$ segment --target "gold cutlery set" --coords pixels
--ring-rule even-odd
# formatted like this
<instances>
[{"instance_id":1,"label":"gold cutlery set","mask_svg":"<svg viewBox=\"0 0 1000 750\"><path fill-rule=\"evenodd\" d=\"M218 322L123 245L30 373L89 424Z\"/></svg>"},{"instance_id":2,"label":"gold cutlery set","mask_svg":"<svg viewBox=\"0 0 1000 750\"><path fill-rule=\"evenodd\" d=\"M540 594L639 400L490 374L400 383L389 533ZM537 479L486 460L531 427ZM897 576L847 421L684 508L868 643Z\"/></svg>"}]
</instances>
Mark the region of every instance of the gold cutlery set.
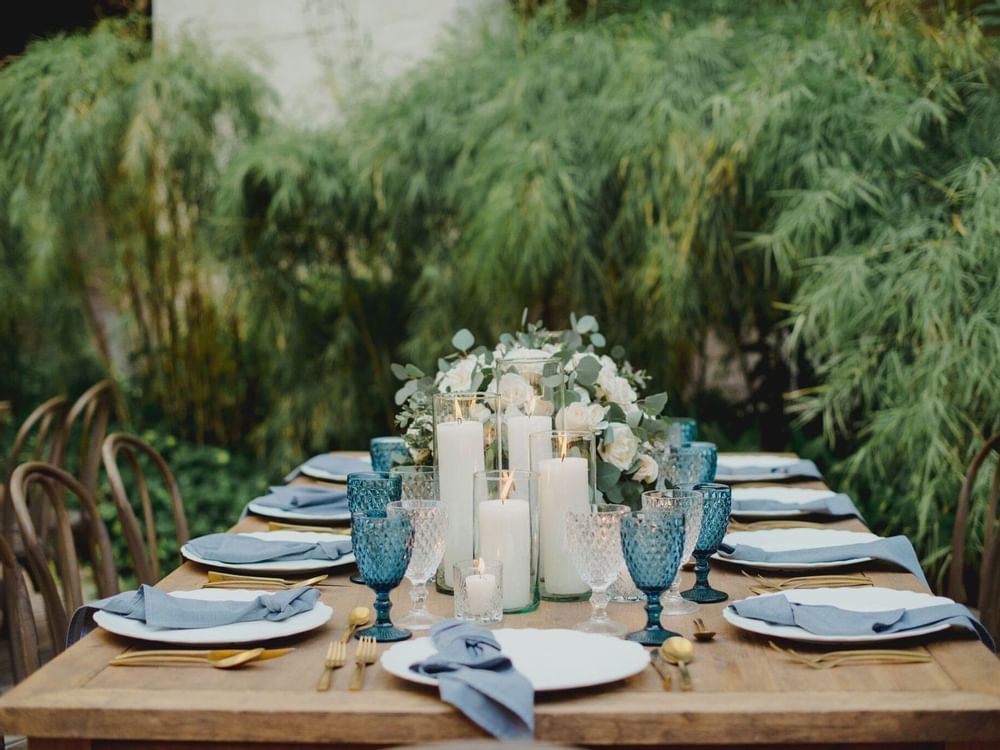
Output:
<instances>
[{"instance_id":1,"label":"gold cutlery set","mask_svg":"<svg viewBox=\"0 0 1000 750\"><path fill-rule=\"evenodd\" d=\"M818 654L806 654L780 647L773 642L769 642L769 646L777 652L788 657L793 661L808 667L819 670L833 668L838 666L863 665L929 663L933 658L924 650L884 649L866 649L831 651Z\"/></svg>"},{"instance_id":2,"label":"gold cutlery set","mask_svg":"<svg viewBox=\"0 0 1000 750\"><path fill-rule=\"evenodd\" d=\"M347 644L356 629L368 623L371 618L371 610L366 607L356 607L350 611L347 624L340 638L331 642L325 655L323 672L317 685L317 691L330 690L332 675L335 670L345 666L347 662ZM355 671L350 684L350 690L356 691L362 688L365 669L377 660L377 643L373 637L360 637L355 652Z\"/></svg>"},{"instance_id":3,"label":"gold cutlery set","mask_svg":"<svg viewBox=\"0 0 1000 750\"><path fill-rule=\"evenodd\" d=\"M769 580L759 575L753 576L743 570L743 574L753 582L749 589L755 594L760 595L798 589L829 588L874 587L874 581L864 573L846 574L833 574L809 576L802 576L776 581Z\"/></svg>"},{"instance_id":4,"label":"gold cutlery set","mask_svg":"<svg viewBox=\"0 0 1000 750\"><path fill-rule=\"evenodd\" d=\"M254 648L246 649L197 650L165 649L128 652L115 657L109 664L113 666L209 666L220 669L229 669L242 666L251 662L268 660L278 658L292 652L293 648L272 649Z\"/></svg>"}]
</instances>

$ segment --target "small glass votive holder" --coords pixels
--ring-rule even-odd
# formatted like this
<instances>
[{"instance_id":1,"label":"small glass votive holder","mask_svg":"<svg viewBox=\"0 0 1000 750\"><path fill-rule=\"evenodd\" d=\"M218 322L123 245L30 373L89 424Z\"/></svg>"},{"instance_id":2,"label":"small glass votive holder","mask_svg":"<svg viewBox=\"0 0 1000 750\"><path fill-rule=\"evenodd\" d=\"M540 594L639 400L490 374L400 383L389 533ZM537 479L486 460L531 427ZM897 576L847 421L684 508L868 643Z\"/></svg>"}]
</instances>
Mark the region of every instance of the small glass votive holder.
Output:
<instances>
[{"instance_id":1,"label":"small glass votive holder","mask_svg":"<svg viewBox=\"0 0 1000 750\"><path fill-rule=\"evenodd\" d=\"M389 472L393 466L410 463L410 456L403 438L396 436L373 437L370 442L370 455L373 471L380 472Z\"/></svg>"},{"instance_id":2,"label":"small glass votive holder","mask_svg":"<svg viewBox=\"0 0 1000 750\"><path fill-rule=\"evenodd\" d=\"M671 444L683 443L696 441L698 433L698 423L694 418L684 417L679 418L673 418L669 420L669 425L668 442Z\"/></svg>"},{"instance_id":3,"label":"small glass votive holder","mask_svg":"<svg viewBox=\"0 0 1000 750\"><path fill-rule=\"evenodd\" d=\"M499 561L476 559L454 563L453 569L454 591L454 615L456 620L486 624L499 623L503 618L503 564Z\"/></svg>"}]
</instances>

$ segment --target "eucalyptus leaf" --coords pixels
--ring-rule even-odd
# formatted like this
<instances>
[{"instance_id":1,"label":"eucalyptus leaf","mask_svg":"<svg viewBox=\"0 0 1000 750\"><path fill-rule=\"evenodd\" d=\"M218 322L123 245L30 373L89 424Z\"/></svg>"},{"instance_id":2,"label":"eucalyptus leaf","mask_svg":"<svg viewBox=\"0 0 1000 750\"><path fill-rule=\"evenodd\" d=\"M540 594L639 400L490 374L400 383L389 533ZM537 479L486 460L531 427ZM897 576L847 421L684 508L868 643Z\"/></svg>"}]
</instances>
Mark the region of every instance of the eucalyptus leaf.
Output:
<instances>
[{"instance_id":1,"label":"eucalyptus leaf","mask_svg":"<svg viewBox=\"0 0 1000 750\"><path fill-rule=\"evenodd\" d=\"M598 488L606 493L617 484L622 475L621 470L611 464L600 459L597 462L596 475Z\"/></svg>"},{"instance_id":2,"label":"eucalyptus leaf","mask_svg":"<svg viewBox=\"0 0 1000 750\"><path fill-rule=\"evenodd\" d=\"M443 358L438 358L437 363L438 368L439 372L446 372L452 367L447 360Z\"/></svg>"},{"instance_id":3,"label":"eucalyptus leaf","mask_svg":"<svg viewBox=\"0 0 1000 750\"><path fill-rule=\"evenodd\" d=\"M626 353L624 348L620 345L616 345L611 349L610 356L616 360L620 360L624 358Z\"/></svg>"},{"instance_id":4,"label":"eucalyptus leaf","mask_svg":"<svg viewBox=\"0 0 1000 750\"><path fill-rule=\"evenodd\" d=\"M668 401L668 395L663 392L646 397L641 403L642 407L646 413L655 416L661 414Z\"/></svg>"},{"instance_id":5,"label":"eucalyptus leaf","mask_svg":"<svg viewBox=\"0 0 1000 750\"><path fill-rule=\"evenodd\" d=\"M419 384L417 380L409 380L398 390L396 391L394 399L397 406L400 406L406 402L419 388Z\"/></svg>"},{"instance_id":6,"label":"eucalyptus leaf","mask_svg":"<svg viewBox=\"0 0 1000 750\"><path fill-rule=\"evenodd\" d=\"M407 364L405 367L406 373L412 378L420 378L425 377L425 373L419 368L412 364Z\"/></svg>"},{"instance_id":7,"label":"eucalyptus leaf","mask_svg":"<svg viewBox=\"0 0 1000 750\"><path fill-rule=\"evenodd\" d=\"M454 335L451 342L453 347L461 351L466 352L472 348L475 343L475 339L472 333L467 329L463 328Z\"/></svg>"},{"instance_id":8,"label":"eucalyptus leaf","mask_svg":"<svg viewBox=\"0 0 1000 750\"><path fill-rule=\"evenodd\" d=\"M584 334L598 330L598 324L596 318L592 315L587 314L580 318L575 325L575 329L579 334Z\"/></svg>"},{"instance_id":9,"label":"eucalyptus leaf","mask_svg":"<svg viewBox=\"0 0 1000 750\"><path fill-rule=\"evenodd\" d=\"M397 363L392 363L390 367L392 374L398 379L404 381L410 379L410 378L405 367Z\"/></svg>"},{"instance_id":10,"label":"eucalyptus leaf","mask_svg":"<svg viewBox=\"0 0 1000 750\"><path fill-rule=\"evenodd\" d=\"M601 348L605 347L606 343L606 339L602 334L598 332L593 332L590 337L590 341L593 346L597 348Z\"/></svg>"},{"instance_id":11,"label":"eucalyptus leaf","mask_svg":"<svg viewBox=\"0 0 1000 750\"><path fill-rule=\"evenodd\" d=\"M626 423L626 414L620 405L616 403L612 403L608 405L607 418L610 422Z\"/></svg>"},{"instance_id":12,"label":"eucalyptus leaf","mask_svg":"<svg viewBox=\"0 0 1000 750\"><path fill-rule=\"evenodd\" d=\"M643 412L637 409L626 413L626 422L630 428L634 429L638 428L643 419Z\"/></svg>"},{"instance_id":13,"label":"eucalyptus leaf","mask_svg":"<svg viewBox=\"0 0 1000 750\"><path fill-rule=\"evenodd\" d=\"M575 370L578 381L585 386L593 386L596 382L601 369L600 362L593 355L582 357L577 364Z\"/></svg>"}]
</instances>

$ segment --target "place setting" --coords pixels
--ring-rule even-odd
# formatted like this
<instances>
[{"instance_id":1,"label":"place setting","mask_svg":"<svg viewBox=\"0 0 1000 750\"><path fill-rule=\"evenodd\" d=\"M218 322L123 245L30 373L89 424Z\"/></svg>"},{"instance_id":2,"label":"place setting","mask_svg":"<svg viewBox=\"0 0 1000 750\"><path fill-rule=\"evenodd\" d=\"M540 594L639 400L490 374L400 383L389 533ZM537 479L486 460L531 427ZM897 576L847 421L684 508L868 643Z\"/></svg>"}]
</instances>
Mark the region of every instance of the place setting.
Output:
<instances>
[{"instance_id":1,"label":"place setting","mask_svg":"<svg viewBox=\"0 0 1000 750\"><path fill-rule=\"evenodd\" d=\"M720 482L752 482L786 480L796 478L815 479L819 480L824 477L812 460L767 454L720 453L717 462L716 476Z\"/></svg>"},{"instance_id":2,"label":"place setting","mask_svg":"<svg viewBox=\"0 0 1000 750\"><path fill-rule=\"evenodd\" d=\"M849 495L825 489L816 489L782 486L774 486L733 487L732 492L732 515L742 518L759 519L793 518L812 515L828 516L832 518L853 517L862 518Z\"/></svg>"}]
</instances>

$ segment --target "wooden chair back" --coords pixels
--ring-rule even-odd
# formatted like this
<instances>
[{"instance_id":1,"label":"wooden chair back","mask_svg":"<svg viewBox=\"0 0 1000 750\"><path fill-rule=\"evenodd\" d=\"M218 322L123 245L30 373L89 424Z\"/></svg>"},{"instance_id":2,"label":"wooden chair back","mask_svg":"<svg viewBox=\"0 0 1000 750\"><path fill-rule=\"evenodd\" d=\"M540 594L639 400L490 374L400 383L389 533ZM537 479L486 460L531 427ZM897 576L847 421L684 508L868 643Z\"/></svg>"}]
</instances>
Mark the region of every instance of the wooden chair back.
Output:
<instances>
[{"instance_id":1,"label":"wooden chair back","mask_svg":"<svg viewBox=\"0 0 1000 750\"><path fill-rule=\"evenodd\" d=\"M984 524L984 553L979 575L980 585L976 603L980 611L981 620L994 636L1000 636L1000 536L997 520L998 499L1000 499L1000 461L998 461L992 478ZM951 552L951 564L947 585L947 595L959 601L967 601L963 578L964 564L973 491L982 466L993 451L1000 453L1000 432L985 440L985 444L973 458L962 487L956 512Z\"/></svg>"},{"instance_id":2,"label":"wooden chair back","mask_svg":"<svg viewBox=\"0 0 1000 750\"><path fill-rule=\"evenodd\" d=\"M104 440L102 451L103 461L113 497L138 580L142 583L153 585L160 579L160 567L157 553L158 545L154 511L145 476L139 461L140 455L146 457L159 473L170 495L178 544L185 544L190 538L184 506L175 477L160 453L147 443L135 436L123 433L113 433ZM118 453L124 454L133 475L143 519L141 528L118 467Z\"/></svg>"},{"instance_id":3,"label":"wooden chair back","mask_svg":"<svg viewBox=\"0 0 1000 750\"><path fill-rule=\"evenodd\" d=\"M10 481L10 500L19 528L29 569L43 599L47 615L47 622L54 650L58 653L64 646L69 614L84 603L79 561L65 499L67 491L79 501L82 516L90 520L85 526L90 559L93 565L94 576L100 596L108 596L119 591L108 532L98 513L95 500L78 480L63 469L41 462L29 462L16 467ZM28 499L32 502L44 501L51 505L55 520L51 548L59 581L58 585L49 567L48 540L36 531ZM35 484L46 490L38 493L30 492Z\"/></svg>"},{"instance_id":4,"label":"wooden chair back","mask_svg":"<svg viewBox=\"0 0 1000 750\"><path fill-rule=\"evenodd\" d=\"M75 428L79 425L76 476L93 497L97 498L98 479L101 462L101 448L115 403L114 382L109 379L105 379L88 388L74 403L66 416L63 430L67 444L76 437Z\"/></svg>"},{"instance_id":5,"label":"wooden chair back","mask_svg":"<svg viewBox=\"0 0 1000 750\"><path fill-rule=\"evenodd\" d=\"M23 571L13 551L6 538L0 536L0 566L3 578L3 610L15 684L19 682L39 668L41 660L35 619Z\"/></svg>"}]
</instances>

